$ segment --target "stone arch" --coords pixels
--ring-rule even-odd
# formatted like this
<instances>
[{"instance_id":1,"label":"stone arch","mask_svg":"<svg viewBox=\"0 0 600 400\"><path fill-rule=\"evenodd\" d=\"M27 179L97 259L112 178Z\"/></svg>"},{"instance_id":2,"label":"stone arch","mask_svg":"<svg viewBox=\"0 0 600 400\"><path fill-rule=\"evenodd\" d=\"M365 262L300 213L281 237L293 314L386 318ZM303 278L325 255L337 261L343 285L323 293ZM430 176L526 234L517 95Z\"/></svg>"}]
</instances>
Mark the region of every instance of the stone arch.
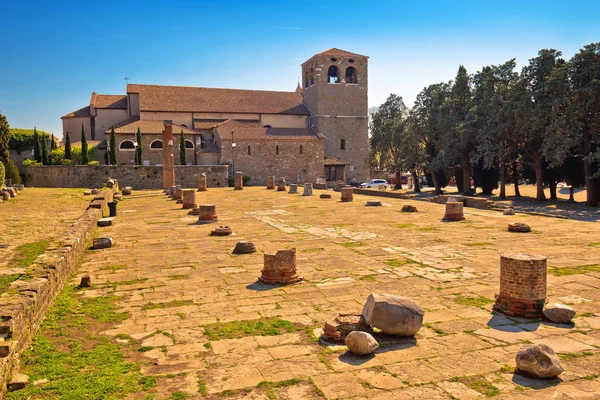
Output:
<instances>
[{"instance_id":1,"label":"stone arch","mask_svg":"<svg viewBox=\"0 0 600 400\"><path fill-rule=\"evenodd\" d=\"M340 83L339 70L339 68L335 65L331 65L328 70L327 77L327 82L330 83Z\"/></svg>"},{"instance_id":2,"label":"stone arch","mask_svg":"<svg viewBox=\"0 0 600 400\"><path fill-rule=\"evenodd\" d=\"M346 68L345 75L345 79L346 83L355 84L359 83L358 82L358 75L356 70L354 66L350 66Z\"/></svg>"},{"instance_id":3,"label":"stone arch","mask_svg":"<svg viewBox=\"0 0 600 400\"><path fill-rule=\"evenodd\" d=\"M185 148L188 149L194 149L194 144L192 140L188 139L186 139L185 142Z\"/></svg>"},{"instance_id":4,"label":"stone arch","mask_svg":"<svg viewBox=\"0 0 600 400\"><path fill-rule=\"evenodd\" d=\"M119 150L129 151L133 151L135 150L135 146L133 141L129 140L123 140L119 145Z\"/></svg>"},{"instance_id":5,"label":"stone arch","mask_svg":"<svg viewBox=\"0 0 600 400\"><path fill-rule=\"evenodd\" d=\"M163 148L163 144L162 140L158 139L157 139L153 141L152 141L150 145L150 149L158 150Z\"/></svg>"}]
</instances>

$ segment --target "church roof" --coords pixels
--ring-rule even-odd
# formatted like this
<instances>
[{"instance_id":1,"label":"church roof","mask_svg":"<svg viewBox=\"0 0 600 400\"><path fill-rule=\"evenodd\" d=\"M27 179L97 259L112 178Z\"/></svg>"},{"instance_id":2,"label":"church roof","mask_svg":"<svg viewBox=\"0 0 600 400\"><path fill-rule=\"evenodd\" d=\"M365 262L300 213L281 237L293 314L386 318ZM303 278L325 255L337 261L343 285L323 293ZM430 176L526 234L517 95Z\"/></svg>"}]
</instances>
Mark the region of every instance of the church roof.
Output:
<instances>
[{"instance_id":1,"label":"church roof","mask_svg":"<svg viewBox=\"0 0 600 400\"><path fill-rule=\"evenodd\" d=\"M94 105L95 108L100 109L127 109L127 96L121 95L111 95L97 94L93 91L90 103L90 105Z\"/></svg>"},{"instance_id":2,"label":"church roof","mask_svg":"<svg viewBox=\"0 0 600 400\"><path fill-rule=\"evenodd\" d=\"M227 120L228 119L194 119L193 122L193 126L195 130L203 130L211 129L215 128L218 124L223 122Z\"/></svg>"},{"instance_id":3,"label":"church roof","mask_svg":"<svg viewBox=\"0 0 600 400\"><path fill-rule=\"evenodd\" d=\"M303 65L307 63L315 57L320 56L326 56L349 57L357 57L368 58L370 57L366 56L355 53L350 52L336 48L331 48L322 52L318 53L311 57L303 63L301 64Z\"/></svg>"},{"instance_id":4,"label":"church roof","mask_svg":"<svg viewBox=\"0 0 600 400\"><path fill-rule=\"evenodd\" d=\"M335 158L325 156L324 161L324 166L344 166L348 164L348 163L345 162Z\"/></svg>"},{"instance_id":5,"label":"church roof","mask_svg":"<svg viewBox=\"0 0 600 400\"><path fill-rule=\"evenodd\" d=\"M309 128L274 128L267 126L263 128L259 121L245 120L228 120L218 125L217 129L221 134L221 141L231 141L230 133L233 131L236 140L319 140L321 137L313 130Z\"/></svg>"},{"instance_id":6,"label":"church roof","mask_svg":"<svg viewBox=\"0 0 600 400\"><path fill-rule=\"evenodd\" d=\"M172 86L129 84L127 88L127 93L140 93L140 111L200 112L221 112L234 113L310 115L303 103L302 94L295 92L285 92L252 90Z\"/></svg>"},{"instance_id":7,"label":"church roof","mask_svg":"<svg viewBox=\"0 0 600 400\"><path fill-rule=\"evenodd\" d=\"M61 117L61 119L70 118L87 117L91 117L90 106L87 106L69 113Z\"/></svg>"},{"instance_id":8,"label":"church roof","mask_svg":"<svg viewBox=\"0 0 600 400\"><path fill-rule=\"evenodd\" d=\"M114 126L115 133L120 134L136 134L139 126L141 134L161 134L164 130L164 122L161 120L141 120L136 116L127 119ZM179 134L182 130L186 134L196 134L198 133L181 125L173 124L173 134ZM105 133L108 135L112 132L109 128Z\"/></svg>"}]
</instances>

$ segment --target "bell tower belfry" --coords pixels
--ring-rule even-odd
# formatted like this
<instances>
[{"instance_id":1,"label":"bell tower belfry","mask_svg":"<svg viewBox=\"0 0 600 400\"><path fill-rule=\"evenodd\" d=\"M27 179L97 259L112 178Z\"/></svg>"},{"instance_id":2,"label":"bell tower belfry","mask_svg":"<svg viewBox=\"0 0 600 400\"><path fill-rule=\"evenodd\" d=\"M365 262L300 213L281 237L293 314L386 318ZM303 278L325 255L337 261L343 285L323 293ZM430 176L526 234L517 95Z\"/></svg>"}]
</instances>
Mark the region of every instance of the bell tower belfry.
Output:
<instances>
[{"instance_id":1,"label":"bell tower belfry","mask_svg":"<svg viewBox=\"0 0 600 400\"><path fill-rule=\"evenodd\" d=\"M369 151L368 128L368 57L338 49L333 48L315 55L302 64L302 86L304 102L310 113L310 122L312 127L325 138L325 157L337 159L346 163L346 176L348 181L354 178L361 183L370 177L368 163Z\"/></svg>"}]
</instances>

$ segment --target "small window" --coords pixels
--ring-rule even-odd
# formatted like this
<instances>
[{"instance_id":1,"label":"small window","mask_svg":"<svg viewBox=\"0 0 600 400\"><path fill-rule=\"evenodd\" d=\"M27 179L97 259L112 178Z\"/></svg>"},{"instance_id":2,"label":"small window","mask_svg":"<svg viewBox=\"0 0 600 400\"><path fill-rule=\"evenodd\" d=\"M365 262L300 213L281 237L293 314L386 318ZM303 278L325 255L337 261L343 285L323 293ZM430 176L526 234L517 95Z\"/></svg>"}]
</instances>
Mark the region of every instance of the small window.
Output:
<instances>
[{"instance_id":1,"label":"small window","mask_svg":"<svg viewBox=\"0 0 600 400\"><path fill-rule=\"evenodd\" d=\"M359 83L358 82L357 73L355 68L351 66L347 68L345 73L346 79L346 83L355 84Z\"/></svg>"},{"instance_id":2,"label":"small window","mask_svg":"<svg viewBox=\"0 0 600 400\"><path fill-rule=\"evenodd\" d=\"M249 146L251 145L247 146L247 154L250 155L251 155L251 146Z\"/></svg>"},{"instance_id":3,"label":"small window","mask_svg":"<svg viewBox=\"0 0 600 400\"><path fill-rule=\"evenodd\" d=\"M300 145L299 148L299 154L303 154L303 145Z\"/></svg>"},{"instance_id":4,"label":"small window","mask_svg":"<svg viewBox=\"0 0 600 400\"><path fill-rule=\"evenodd\" d=\"M312 67L310 70L310 85L311 87L314 83L314 70Z\"/></svg>"},{"instance_id":5,"label":"small window","mask_svg":"<svg viewBox=\"0 0 600 400\"><path fill-rule=\"evenodd\" d=\"M188 126L185 124L181 124L180 126L185 127L187 130Z\"/></svg>"},{"instance_id":6,"label":"small window","mask_svg":"<svg viewBox=\"0 0 600 400\"><path fill-rule=\"evenodd\" d=\"M163 148L163 144L162 140L155 140L150 144L150 148L153 149L161 149Z\"/></svg>"},{"instance_id":7,"label":"small window","mask_svg":"<svg viewBox=\"0 0 600 400\"><path fill-rule=\"evenodd\" d=\"M276 149L276 155L279 155L279 147L277 144Z\"/></svg>"},{"instance_id":8,"label":"small window","mask_svg":"<svg viewBox=\"0 0 600 400\"><path fill-rule=\"evenodd\" d=\"M349 59L348 62L350 63L354 63L354 59Z\"/></svg>"},{"instance_id":9,"label":"small window","mask_svg":"<svg viewBox=\"0 0 600 400\"><path fill-rule=\"evenodd\" d=\"M270 125L264 125L263 127L268 129L273 127Z\"/></svg>"},{"instance_id":10,"label":"small window","mask_svg":"<svg viewBox=\"0 0 600 400\"><path fill-rule=\"evenodd\" d=\"M129 140L125 140L120 143L119 148L121 150L134 150L135 148L134 142Z\"/></svg>"},{"instance_id":11,"label":"small window","mask_svg":"<svg viewBox=\"0 0 600 400\"><path fill-rule=\"evenodd\" d=\"M188 149L193 149L194 147L194 143L190 140L185 140L185 148Z\"/></svg>"},{"instance_id":12,"label":"small window","mask_svg":"<svg viewBox=\"0 0 600 400\"><path fill-rule=\"evenodd\" d=\"M337 62L337 58L331 58L331 62Z\"/></svg>"},{"instance_id":13,"label":"small window","mask_svg":"<svg viewBox=\"0 0 600 400\"><path fill-rule=\"evenodd\" d=\"M339 72L337 66L333 65L329 67L328 72L328 83L339 83Z\"/></svg>"},{"instance_id":14,"label":"small window","mask_svg":"<svg viewBox=\"0 0 600 400\"><path fill-rule=\"evenodd\" d=\"M341 139L340 142L340 148L341 150L345 150L346 148L346 143L345 139Z\"/></svg>"}]
</instances>

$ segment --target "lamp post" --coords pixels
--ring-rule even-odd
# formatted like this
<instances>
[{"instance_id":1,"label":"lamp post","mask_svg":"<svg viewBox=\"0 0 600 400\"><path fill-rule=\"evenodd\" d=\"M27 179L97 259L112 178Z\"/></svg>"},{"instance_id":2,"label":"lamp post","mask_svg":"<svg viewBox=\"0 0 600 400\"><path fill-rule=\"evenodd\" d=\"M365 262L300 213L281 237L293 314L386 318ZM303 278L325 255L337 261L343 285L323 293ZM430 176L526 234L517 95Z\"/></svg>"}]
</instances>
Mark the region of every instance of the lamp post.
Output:
<instances>
[{"instance_id":1,"label":"lamp post","mask_svg":"<svg viewBox=\"0 0 600 400\"><path fill-rule=\"evenodd\" d=\"M234 134L233 130L231 133L232 137L232 175L235 175L235 166L234 153L236 146L234 135Z\"/></svg>"},{"instance_id":2,"label":"lamp post","mask_svg":"<svg viewBox=\"0 0 600 400\"><path fill-rule=\"evenodd\" d=\"M110 148L110 143L107 143L107 163L110 167L111 163Z\"/></svg>"},{"instance_id":3,"label":"lamp post","mask_svg":"<svg viewBox=\"0 0 600 400\"><path fill-rule=\"evenodd\" d=\"M137 155L137 149L139 145L135 140L134 143L134 150L135 148L134 155L134 162L136 166L138 165L137 160L138 162Z\"/></svg>"}]
</instances>

